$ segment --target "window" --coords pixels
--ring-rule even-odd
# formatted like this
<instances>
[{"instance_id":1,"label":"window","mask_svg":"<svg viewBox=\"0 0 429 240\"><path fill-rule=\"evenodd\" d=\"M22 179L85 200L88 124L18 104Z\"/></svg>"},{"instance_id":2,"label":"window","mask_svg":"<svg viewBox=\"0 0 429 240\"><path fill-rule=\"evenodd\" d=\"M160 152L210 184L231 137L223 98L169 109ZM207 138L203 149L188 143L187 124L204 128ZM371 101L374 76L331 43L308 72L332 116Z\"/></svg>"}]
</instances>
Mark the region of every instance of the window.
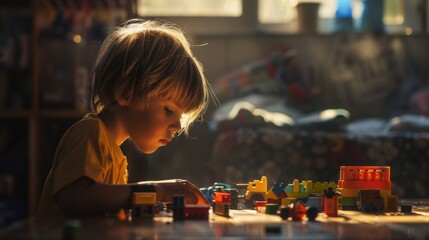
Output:
<instances>
[{"instance_id":1,"label":"window","mask_svg":"<svg viewBox=\"0 0 429 240\"><path fill-rule=\"evenodd\" d=\"M183 0L179 1L175 0L137 0L137 11L138 15L143 16L203 16L208 17L212 16L227 17L238 17L242 15L242 0Z\"/></svg>"},{"instance_id":2,"label":"window","mask_svg":"<svg viewBox=\"0 0 429 240\"><path fill-rule=\"evenodd\" d=\"M259 22L263 24L288 23L294 21L297 17L297 12L295 7L297 6L298 2L320 2L319 17L321 19L331 19L335 18L337 5L340 0L268 0L259 0ZM383 19L384 23L394 25L403 24L404 20L404 0L384 0L384 15ZM353 18L357 19L361 16L363 8L362 0L350 0L351 2Z\"/></svg>"},{"instance_id":3,"label":"window","mask_svg":"<svg viewBox=\"0 0 429 240\"><path fill-rule=\"evenodd\" d=\"M319 10L319 18L324 19L330 19L335 18L336 11L337 7L337 0L325 0L313 1L309 0L305 1L293 0L259 0L259 13L258 15L260 23L264 24L285 23L289 23L293 21L297 18L297 12L295 7L297 6L298 2L320 2L321 4ZM352 0L352 7L353 17L355 18L359 17L362 11L362 0Z\"/></svg>"}]
</instances>

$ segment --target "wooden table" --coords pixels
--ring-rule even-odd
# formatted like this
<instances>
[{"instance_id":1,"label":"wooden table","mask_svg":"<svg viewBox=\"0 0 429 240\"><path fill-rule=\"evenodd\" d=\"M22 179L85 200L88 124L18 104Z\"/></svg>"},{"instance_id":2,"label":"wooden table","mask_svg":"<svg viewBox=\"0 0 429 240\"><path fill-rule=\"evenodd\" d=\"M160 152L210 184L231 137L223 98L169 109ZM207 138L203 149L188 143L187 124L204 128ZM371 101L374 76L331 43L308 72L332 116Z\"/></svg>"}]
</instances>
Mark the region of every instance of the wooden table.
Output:
<instances>
[{"instance_id":1,"label":"wooden table","mask_svg":"<svg viewBox=\"0 0 429 240\"><path fill-rule=\"evenodd\" d=\"M174 222L171 216L157 216L153 219L139 219L129 222L120 220L113 216L100 218L92 218L80 219L80 239L212 239L223 238L246 239L429 239L429 200L427 201L413 201L413 214L370 214L354 211L339 211L339 217L326 217L323 213L319 215L315 222L303 221L283 221L280 217L258 213L253 210L231 210L231 217L227 218L210 214L209 221L191 220L180 222ZM65 220L38 222L34 220L28 220L0 232L0 239L62 239Z\"/></svg>"}]
</instances>

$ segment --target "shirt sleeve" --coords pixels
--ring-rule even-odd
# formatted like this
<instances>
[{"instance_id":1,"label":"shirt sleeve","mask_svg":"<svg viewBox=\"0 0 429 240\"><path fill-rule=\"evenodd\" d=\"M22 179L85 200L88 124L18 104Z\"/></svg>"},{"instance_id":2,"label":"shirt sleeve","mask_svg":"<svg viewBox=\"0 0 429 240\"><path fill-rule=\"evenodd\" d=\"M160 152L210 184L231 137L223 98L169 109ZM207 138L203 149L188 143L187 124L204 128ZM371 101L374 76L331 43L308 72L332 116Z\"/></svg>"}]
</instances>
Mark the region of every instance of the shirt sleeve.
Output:
<instances>
[{"instance_id":1,"label":"shirt sleeve","mask_svg":"<svg viewBox=\"0 0 429 240\"><path fill-rule=\"evenodd\" d=\"M84 129L74 129L74 131L69 132L66 137L62 139L56 153L56 164L54 172L54 182L53 195L55 195L58 191L81 177L86 176L97 182L103 182L107 169L109 169L111 165L111 161L106 156L106 150L101 139L97 128L88 129L82 128Z\"/></svg>"}]
</instances>

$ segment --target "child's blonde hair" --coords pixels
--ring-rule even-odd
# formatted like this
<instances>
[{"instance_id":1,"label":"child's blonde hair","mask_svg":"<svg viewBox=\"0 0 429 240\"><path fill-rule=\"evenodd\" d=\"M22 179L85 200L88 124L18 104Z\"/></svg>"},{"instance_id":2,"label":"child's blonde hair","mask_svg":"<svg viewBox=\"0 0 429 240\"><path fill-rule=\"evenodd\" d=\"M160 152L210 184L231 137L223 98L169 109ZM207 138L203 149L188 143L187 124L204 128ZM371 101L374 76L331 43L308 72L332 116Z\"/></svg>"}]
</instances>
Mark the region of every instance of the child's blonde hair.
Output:
<instances>
[{"instance_id":1,"label":"child's blonde hair","mask_svg":"<svg viewBox=\"0 0 429 240\"><path fill-rule=\"evenodd\" d=\"M203 72L202 64L192 55L189 43L180 29L174 24L157 21L145 21L138 19L128 21L121 26L114 29L107 37L100 48L96 63L90 78L91 86L90 104L93 111L99 112L105 107L116 105L119 100L125 100L131 105L137 107L147 106L149 98L153 96L168 98L183 108L186 121L182 121L183 130L187 133L191 123L205 112L208 102L208 95L212 93Z\"/></svg>"}]
</instances>

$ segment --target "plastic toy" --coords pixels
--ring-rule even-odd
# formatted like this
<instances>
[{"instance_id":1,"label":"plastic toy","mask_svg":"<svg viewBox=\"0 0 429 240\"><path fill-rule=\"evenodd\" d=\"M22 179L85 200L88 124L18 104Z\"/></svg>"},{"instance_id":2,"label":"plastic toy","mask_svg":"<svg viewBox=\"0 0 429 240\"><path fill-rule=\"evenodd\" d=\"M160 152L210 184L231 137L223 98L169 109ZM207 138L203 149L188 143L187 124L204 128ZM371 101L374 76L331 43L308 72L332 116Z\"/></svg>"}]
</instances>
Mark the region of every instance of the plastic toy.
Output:
<instances>
[{"instance_id":1,"label":"plastic toy","mask_svg":"<svg viewBox=\"0 0 429 240\"><path fill-rule=\"evenodd\" d=\"M380 211L384 209L384 199L381 197L380 190L376 189L364 189L358 191L358 198L357 202L358 210L363 211Z\"/></svg>"},{"instance_id":2,"label":"plastic toy","mask_svg":"<svg viewBox=\"0 0 429 240\"><path fill-rule=\"evenodd\" d=\"M264 213L271 215L276 215L277 213L277 209L278 211L279 205L277 204L269 203L265 205L266 212Z\"/></svg>"},{"instance_id":3,"label":"plastic toy","mask_svg":"<svg viewBox=\"0 0 429 240\"><path fill-rule=\"evenodd\" d=\"M215 192L214 195L215 196L213 201L212 203L213 213L219 215L227 217L229 217L229 211L231 203L231 197L230 193Z\"/></svg>"},{"instance_id":4,"label":"plastic toy","mask_svg":"<svg viewBox=\"0 0 429 240\"><path fill-rule=\"evenodd\" d=\"M342 196L340 200L340 208L343 210L349 210L364 209L367 211L371 208L377 208L378 210L393 211L397 211L397 197L391 195L390 166L340 166L340 178L338 182L338 191L340 191ZM372 206L367 205L368 193L364 193L364 202L361 201L360 206L358 206L359 196L359 190L378 190L381 199L377 200L372 199Z\"/></svg>"},{"instance_id":5,"label":"plastic toy","mask_svg":"<svg viewBox=\"0 0 429 240\"><path fill-rule=\"evenodd\" d=\"M240 184L236 184L237 189L238 188L247 188L247 190L244 196L244 203L246 207L246 208L253 209L255 208L256 201L266 201L267 185L267 178L268 177L264 176L259 180L255 180L246 184L247 183Z\"/></svg>"},{"instance_id":6,"label":"plastic toy","mask_svg":"<svg viewBox=\"0 0 429 240\"><path fill-rule=\"evenodd\" d=\"M135 192L134 194L133 192L132 207L132 216L136 218L139 217L151 218L153 217L155 213L156 197L156 193L150 192Z\"/></svg>"},{"instance_id":7,"label":"plastic toy","mask_svg":"<svg viewBox=\"0 0 429 240\"><path fill-rule=\"evenodd\" d=\"M213 184L214 185L207 188L200 188L201 193L204 195L209 202L212 202L214 198L214 192L222 192L226 190L227 189L233 189L231 185L229 184L217 182L216 182Z\"/></svg>"},{"instance_id":8,"label":"plastic toy","mask_svg":"<svg viewBox=\"0 0 429 240\"><path fill-rule=\"evenodd\" d=\"M255 203L256 211L260 213L266 213L266 209L267 201L256 201Z\"/></svg>"},{"instance_id":9,"label":"plastic toy","mask_svg":"<svg viewBox=\"0 0 429 240\"><path fill-rule=\"evenodd\" d=\"M185 209L184 196L182 195L176 195L178 196L173 196L173 203L172 207L173 213L173 220L176 221L183 221L185 218Z\"/></svg>"},{"instance_id":10,"label":"plastic toy","mask_svg":"<svg viewBox=\"0 0 429 240\"><path fill-rule=\"evenodd\" d=\"M303 203L299 201L297 203L291 204L287 206L281 205L279 213L280 217L284 220L289 220L290 218L295 221L300 221L304 220L305 216L311 221L314 221L318 214L318 212L316 208L312 207L306 207L304 203Z\"/></svg>"},{"instance_id":11,"label":"plastic toy","mask_svg":"<svg viewBox=\"0 0 429 240\"><path fill-rule=\"evenodd\" d=\"M338 196L341 194L338 192L334 191L334 189L330 187L324 191L323 205L324 203L324 211L326 215L330 217L334 217L338 216Z\"/></svg>"},{"instance_id":12,"label":"plastic toy","mask_svg":"<svg viewBox=\"0 0 429 240\"><path fill-rule=\"evenodd\" d=\"M210 206L208 205L202 205L186 204L185 207L185 218L189 220L208 220L209 218L209 212Z\"/></svg>"}]
</instances>

